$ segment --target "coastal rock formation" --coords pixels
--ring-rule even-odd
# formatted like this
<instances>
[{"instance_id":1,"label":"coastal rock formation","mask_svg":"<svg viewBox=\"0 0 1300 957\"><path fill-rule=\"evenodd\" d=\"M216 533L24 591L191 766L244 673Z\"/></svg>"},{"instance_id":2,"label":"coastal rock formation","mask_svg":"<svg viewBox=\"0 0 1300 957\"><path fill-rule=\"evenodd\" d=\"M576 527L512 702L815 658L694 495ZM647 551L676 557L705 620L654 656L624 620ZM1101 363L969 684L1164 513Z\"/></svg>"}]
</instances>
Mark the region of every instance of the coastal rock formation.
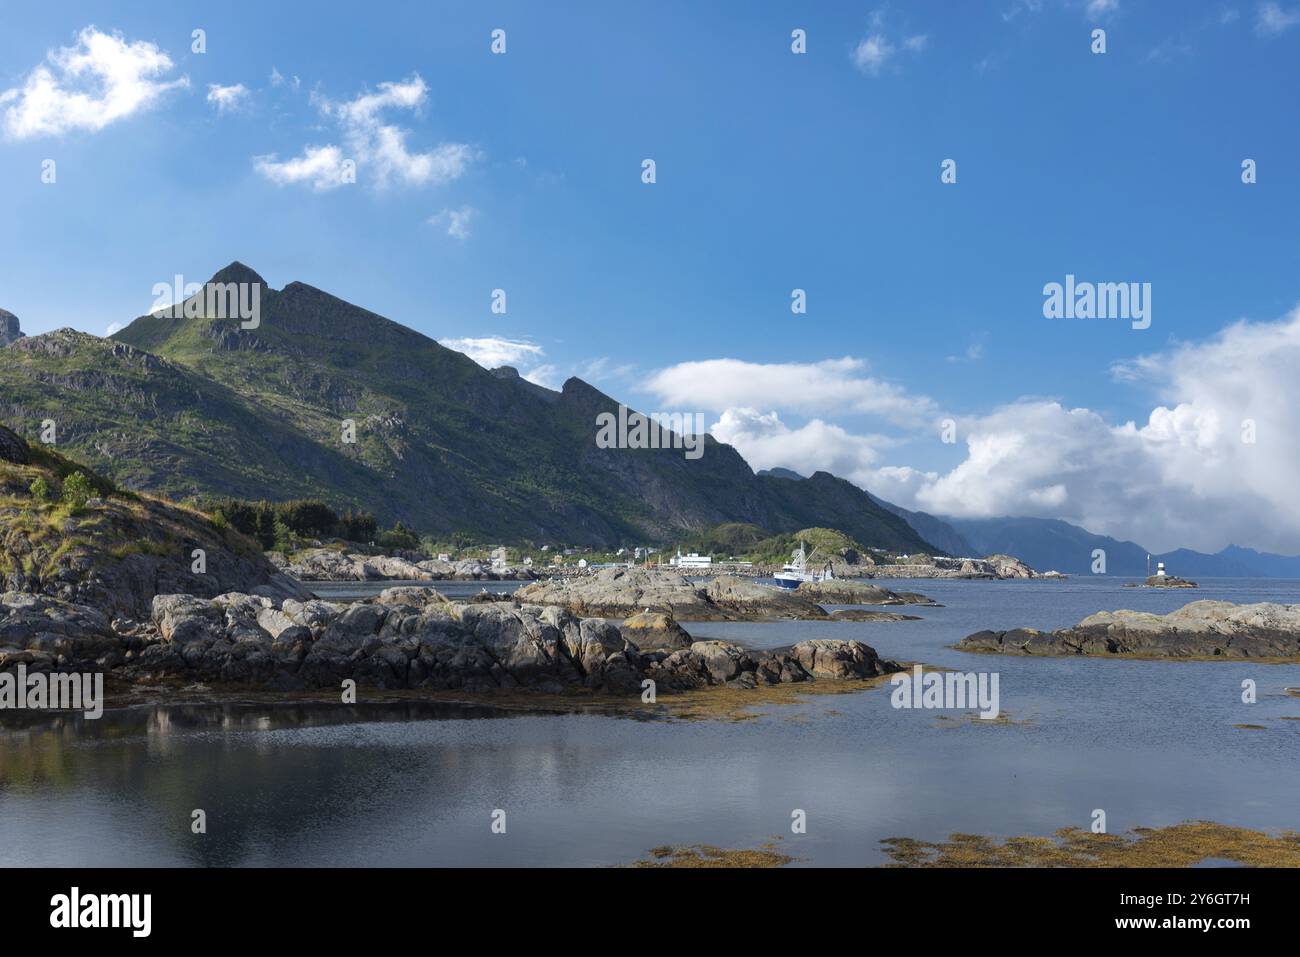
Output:
<instances>
[{"instance_id":1,"label":"coastal rock formation","mask_svg":"<svg viewBox=\"0 0 1300 957\"><path fill-rule=\"evenodd\" d=\"M856 581L833 580L819 582L807 582L800 585L797 592L818 602L849 605L899 605L910 604L934 606L934 602L926 596L915 592L895 592L879 586Z\"/></svg>"},{"instance_id":2,"label":"coastal rock formation","mask_svg":"<svg viewBox=\"0 0 1300 957\"><path fill-rule=\"evenodd\" d=\"M639 693L646 677L666 691L733 685L740 687L825 679L867 678L900 670L896 663L880 659L873 649L857 641L809 641L785 649L757 652L723 641L691 641L674 621L644 621L644 632L671 635L677 650L640 648L608 620L578 617L558 607L452 603L425 589L399 588L385 591L378 599L351 605L234 593L204 599L185 594L155 596L148 622L110 619L97 609L44 596L10 592L0 595L0 670L22 665L37 671L104 671L129 681L154 683L164 679L281 689L337 688L345 678L376 688L419 688L476 692L511 688L556 693L575 688L622 694Z\"/></svg>"},{"instance_id":3,"label":"coastal rock formation","mask_svg":"<svg viewBox=\"0 0 1300 957\"><path fill-rule=\"evenodd\" d=\"M626 618L619 627L622 635L642 649L664 649L677 650L690 647L692 643L691 636L669 615L657 612L646 611Z\"/></svg>"},{"instance_id":4,"label":"coastal rock formation","mask_svg":"<svg viewBox=\"0 0 1300 957\"><path fill-rule=\"evenodd\" d=\"M675 572L637 568L611 568L600 570L593 574L537 581L519 589L513 597L520 602L560 606L577 615L610 618L624 618L645 610L668 614L678 620L727 620L733 617L710 600L703 589Z\"/></svg>"},{"instance_id":5,"label":"coastal rock formation","mask_svg":"<svg viewBox=\"0 0 1300 957\"><path fill-rule=\"evenodd\" d=\"M672 571L617 567L578 577L539 581L520 588L513 597L520 602L562 606L578 615L620 618L647 610L668 614L678 620L708 621L783 618L822 620L830 617L818 602L890 604L925 604L930 600L914 593L897 593L867 585L848 583L825 583L825 591L816 590L824 586L801 585L797 590L785 590L733 576L721 576L701 586Z\"/></svg>"},{"instance_id":6,"label":"coastal rock formation","mask_svg":"<svg viewBox=\"0 0 1300 957\"><path fill-rule=\"evenodd\" d=\"M962 650L1009 654L1119 656L1167 658L1207 657L1229 659L1256 658L1300 658L1300 605L1265 603L1242 605L1218 601L1196 601L1166 615L1126 610L1097 613L1068 628L1047 633L1025 628L1002 632L984 631L965 637L958 646Z\"/></svg>"},{"instance_id":7,"label":"coastal rock formation","mask_svg":"<svg viewBox=\"0 0 1300 957\"><path fill-rule=\"evenodd\" d=\"M1197 583L1174 576L1164 575L1154 575L1148 577L1143 584L1143 587L1182 588L1195 588L1199 587Z\"/></svg>"},{"instance_id":8,"label":"coastal rock formation","mask_svg":"<svg viewBox=\"0 0 1300 957\"><path fill-rule=\"evenodd\" d=\"M720 576L707 583L704 593L708 600L734 618L784 618L813 619L826 618L828 613L813 599L802 593L802 589L788 590L765 586L736 576Z\"/></svg>"},{"instance_id":9,"label":"coastal rock formation","mask_svg":"<svg viewBox=\"0 0 1300 957\"><path fill-rule=\"evenodd\" d=\"M923 555L906 556L897 564L879 564L864 570L861 576L871 578L937 578L960 579L1024 579L1048 577L1061 578L1059 574L1043 575L1015 557L1001 554L980 558L952 558Z\"/></svg>"},{"instance_id":10,"label":"coastal rock formation","mask_svg":"<svg viewBox=\"0 0 1300 957\"><path fill-rule=\"evenodd\" d=\"M486 561L470 560L454 562L440 562L433 560L413 561L397 556L355 554L328 548L319 548L303 552L292 565L279 556L279 562L287 573L300 581L369 581L392 580L425 581L452 580L530 580L536 577L531 568L520 566L495 567Z\"/></svg>"},{"instance_id":11,"label":"coastal rock formation","mask_svg":"<svg viewBox=\"0 0 1300 957\"><path fill-rule=\"evenodd\" d=\"M920 616L911 615L860 608L840 608L831 612L830 616L833 621L860 621L889 622L913 620L922 620Z\"/></svg>"}]
</instances>

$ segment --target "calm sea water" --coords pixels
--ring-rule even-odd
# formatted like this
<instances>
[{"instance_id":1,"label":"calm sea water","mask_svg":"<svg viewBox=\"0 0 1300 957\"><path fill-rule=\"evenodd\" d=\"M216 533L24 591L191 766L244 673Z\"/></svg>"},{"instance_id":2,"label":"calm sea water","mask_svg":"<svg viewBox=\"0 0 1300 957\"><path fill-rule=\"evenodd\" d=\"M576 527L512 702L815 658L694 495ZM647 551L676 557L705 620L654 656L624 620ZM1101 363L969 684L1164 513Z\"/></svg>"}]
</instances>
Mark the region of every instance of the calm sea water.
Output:
<instances>
[{"instance_id":1,"label":"calm sea water","mask_svg":"<svg viewBox=\"0 0 1300 957\"><path fill-rule=\"evenodd\" d=\"M701 843L751 848L775 836L806 865L881 864L880 839L896 835L935 839L957 832L998 835L1047 834L1064 825L1088 826L1093 808L1106 809L1110 832L1199 818L1264 829L1300 828L1300 720L1300 701L1283 690L1300 686L1300 666L991 657L958 652L947 646L980 628L1062 627L1100 609L1131 608L1165 612L1193 599L1300 602L1300 582L1254 580L1206 580L1196 593L1125 589L1116 579L1075 578L1065 582L888 582L928 593L946 607L912 609L925 620L899 623L697 623L689 631L766 648L816 636L860 638L888 657L1000 675L1001 706L1017 724L994 724L890 707L889 687L769 709L749 722L650 722L603 716L498 716L489 710L421 705L131 708L88 722L76 716L42 716L35 723L0 717L0 865L607 865L634 862L656 845ZM1249 677L1259 685L1258 704L1241 704L1241 682ZM191 811L206 811L208 834L190 833ZM790 834L792 810L807 812L807 834ZM506 834L492 834L491 815L506 811Z\"/></svg>"}]
</instances>

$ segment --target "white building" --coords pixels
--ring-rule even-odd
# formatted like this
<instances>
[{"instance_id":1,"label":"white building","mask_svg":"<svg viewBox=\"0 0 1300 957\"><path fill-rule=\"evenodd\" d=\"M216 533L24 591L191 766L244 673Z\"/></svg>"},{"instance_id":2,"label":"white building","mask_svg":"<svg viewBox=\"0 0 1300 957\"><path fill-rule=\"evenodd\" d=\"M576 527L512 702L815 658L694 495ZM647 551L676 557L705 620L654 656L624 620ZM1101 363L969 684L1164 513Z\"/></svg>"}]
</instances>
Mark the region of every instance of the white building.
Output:
<instances>
[{"instance_id":1,"label":"white building","mask_svg":"<svg viewBox=\"0 0 1300 957\"><path fill-rule=\"evenodd\" d=\"M679 550L677 554L670 560L670 564L678 568L697 569L709 569L712 565L712 556L703 556L693 552L683 556Z\"/></svg>"}]
</instances>

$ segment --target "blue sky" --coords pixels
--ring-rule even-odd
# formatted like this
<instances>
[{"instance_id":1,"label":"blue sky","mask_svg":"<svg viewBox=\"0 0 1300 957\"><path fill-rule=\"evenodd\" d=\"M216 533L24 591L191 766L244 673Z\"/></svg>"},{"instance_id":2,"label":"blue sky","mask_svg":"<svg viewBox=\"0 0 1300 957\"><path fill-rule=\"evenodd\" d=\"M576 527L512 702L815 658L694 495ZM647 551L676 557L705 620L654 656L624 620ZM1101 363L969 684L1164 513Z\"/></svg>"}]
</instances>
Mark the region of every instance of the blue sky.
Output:
<instances>
[{"instance_id":1,"label":"blue sky","mask_svg":"<svg viewBox=\"0 0 1300 957\"><path fill-rule=\"evenodd\" d=\"M98 334L149 309L155 282L200 281L234 258L253 266L275 287L300 279L486 358L503 357L553 387L574 373L645 409L704 411L755 466L828 467L906 505L952 514L1047 514L1156 546L1243 544L1300 551L1300 516L1281 483L1238 501L1247 469L1294 470L1296 447L1281 418L1245 451L1232 446L1242 418L1267 419L1264 373L1241 367L1243 341L1265 351L1264 370L1292 368L1292 311L1300 297L1300 127L1296 114L1300 3L1005 0L986 3L541 3L193 4L0 4L0 305L18 315L29 335L68 325ZM106 108L40 102L33 79L43 69L63 96L102 88L66 66L88 50L88 27L155 61L121 93L144 98L107 123ZM1125 321L1044 319L1042 287L1070 273L1086 281L1151 283L1152 327L1136 331ZM328 147L359 156L357 183L323 190L292 161ZM1143 500L1179 484L1177 499L1143 518ZM1228 404L1222 382L1197 373L1216 368L1243 392ZM492 289L508 291L507 315L489 312ZM807 315L790 313L793 288L807 290ZM1241 183L1242 159L1257 161L1258 183ZM957 183L940 183L940 163L956 160ZM506 30L506 54L489 50L492 29ZM656 160L657 183L641 183L642 159ZM807 30L807 53L790 51L794 28ZM957 422L957 442L938 440L944 418ZM1106 30L1106 53L1090 52L1094 28ZM57 183L41 183L43 160L57 162ZM206 31L206 53L191 52L193 29ZM1209 530L1204 515L1237 504Z\"/></svg>"}]
</instances>

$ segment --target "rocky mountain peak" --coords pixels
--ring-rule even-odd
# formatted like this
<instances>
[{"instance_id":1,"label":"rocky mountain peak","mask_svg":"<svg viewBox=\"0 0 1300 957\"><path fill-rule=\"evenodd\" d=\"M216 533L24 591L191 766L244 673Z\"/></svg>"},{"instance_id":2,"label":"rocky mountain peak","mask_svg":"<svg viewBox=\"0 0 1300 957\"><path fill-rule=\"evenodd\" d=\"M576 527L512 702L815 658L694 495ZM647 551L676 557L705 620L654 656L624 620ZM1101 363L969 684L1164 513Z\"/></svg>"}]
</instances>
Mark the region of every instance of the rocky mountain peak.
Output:
<instances>
[{"instance_id":1,"label":"rocky mountain peak","mask_svg":"<svg viewBox=\"0 0 1300 957\"><path fill-rule=\"evenodd\" d=\"M0 348L4 347L24 336L17 317L4 309L0 309Z\"/></svg>"},{"instance_id":2,"label":"rocky mountain peak","mask_svg":"<svg viewBox=\"0 0 1300 957\"><path fill-rule=\"evenodd\" d=\"M261 276L249 267L238 261L234 261L216 273L208 282L215 283L255 283L264 286L268 285Z\"/></svg>"}]
</instances>

